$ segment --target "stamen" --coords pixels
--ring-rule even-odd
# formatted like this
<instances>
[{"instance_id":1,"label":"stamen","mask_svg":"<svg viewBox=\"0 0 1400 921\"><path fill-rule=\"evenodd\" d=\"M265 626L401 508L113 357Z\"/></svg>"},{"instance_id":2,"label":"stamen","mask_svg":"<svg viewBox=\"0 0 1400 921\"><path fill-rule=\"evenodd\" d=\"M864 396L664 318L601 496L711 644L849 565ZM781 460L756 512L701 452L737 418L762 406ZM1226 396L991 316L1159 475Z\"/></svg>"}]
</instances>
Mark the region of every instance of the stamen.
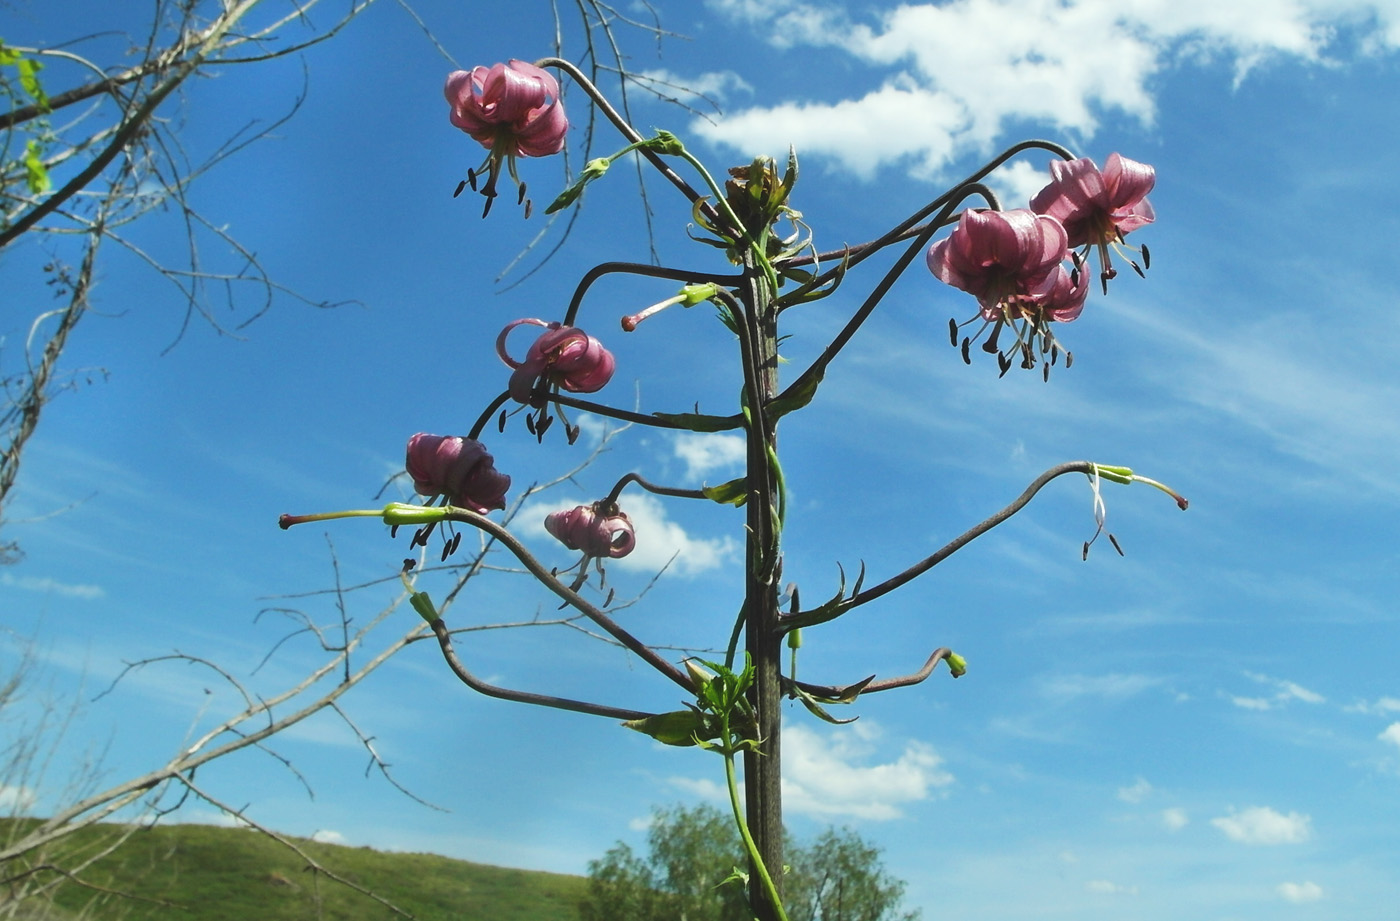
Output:
<instances>
[{"instance_id":1,"label":"stamen","mask_svg":"<svg viewBox=\"0 0 1400 921\"><path fill-rule=\"evenodd\" d=\"M1142 267L1140 267L1136 261L1129 260L1129 263L1135 272L1141 277L1145 278L1145 273Z\"/></svg>"},{"instance_id":2,"label":"stamen","mask_svg":"<svg viewBox=\"0 0 1400 921\"><path fill-rule=\"evenodd\" d=\"M477 175L475 171L469 168L467 172L467 181L474 192L478 191L477 180Z\"/></svg>"},{"instance_id":3,"label":"stamen","mask_svg":"<svg viewBox=\"0 0 1400 921\"><path fill-rule=\"evenodd\" d=\"M1120 556L1125 556L1124 552L1113 534L1110 531L1107 535L1114 549L1118 552Z\"/></svg>"},{"instance_id":4,"label":"stamen","mask_svg":"<svg viewBox=\"0 0 1400 921\"><path fill-rule=\"evenodd\" d=\"M407 573L413 570L416 565L416 561L410 558L404 558L401 573Z\"/></svg>"},{"instance_id":5,"label":"stamen","mask_svg":"<svg viewBox=\"0 0 1400 921\"><path fill-rule=\"evenodd\" d=\"M1009 357L1001 353L998 353L997 358L998 364L1000 368L999 378L1004 377L1011 367L1012 366L1012 362Z\"/></svg>"},{"instance_id":6,"label":"stamen","mask_svg":"<svg viewBox=\"0 0 1400 921\"><path fill-rule=\"evenodd\" d=\"M522 181L518 187L518 196L517 205L521 205L525 202L526 190L526 184Z\"/></svg>"},{"instance_id":7,"label":"stamen","mask_svg":"<svg viewBox=\"0 0 1400 921\"><path fill-rule=\"evenodd\" d=\"M391 535L390 533L391 539L396 538L399 525L392 525L391 528Z\"/></svg>"},{"instance_id":8,"label":"stamen","mask_svg":"<svg viewBox=\"0 0 1400 921\"><path fill-rule=\"evenodd\" d=\"M961 349L961 355L966 365L971 365L971 360L969 350L971 340L969 338L965 337L962 342Z\"/></svg>"},{"instance_id":9,"label":"stamen","mask_svg":"<svg viewBox=\"0 0 1400 921\"><path fill-rule=\"evenodd\" d=\"M503 433L506 425L507 414L506 410L502 409L498 418L498 432Z\"/></svg>"},{"instance_id":10,"label":"stamen","mask_svg":"<svg viewBox=\"0 0 1400 921\"><path fill-rule=\"evenodd\" d=\"M460 195L467 185L467 180L461 180L452 195L454 199Z\"/></svg>"},{"instance_id":11,"label":"stamen","mask_svg":"<svg viewBox=\"0 0 1400 921\"><path fill-rule=\"evenodd\" d=\"M1144 269L1150 269L1150 254L1147 245L1143 244L1140 249L1143 259L1143 265Z\"/></svg>"},{"instance_id":12,"label":"stamen","mask_svg":"<svg viewBox=\"0 0 1400 921\"><path fill-rule=\"evenodd\" d=\"M949 331L951 344L956 348L958 345L958 334L959 328L957 323L954 318L949 318Z\"/></svg>"},{"instance_id":13,"label":"stamen","mask_svg":"<svg viewBox=\"0 0 1400 921\"><path fill-rule=\"evenodd\" d=\"M1003 327L1006 324L1004 320L998 319L995 324L991 334L987 340L982 344L982 349L989 354L999 352L998 340Z\"/></svg>"}]
</instances>

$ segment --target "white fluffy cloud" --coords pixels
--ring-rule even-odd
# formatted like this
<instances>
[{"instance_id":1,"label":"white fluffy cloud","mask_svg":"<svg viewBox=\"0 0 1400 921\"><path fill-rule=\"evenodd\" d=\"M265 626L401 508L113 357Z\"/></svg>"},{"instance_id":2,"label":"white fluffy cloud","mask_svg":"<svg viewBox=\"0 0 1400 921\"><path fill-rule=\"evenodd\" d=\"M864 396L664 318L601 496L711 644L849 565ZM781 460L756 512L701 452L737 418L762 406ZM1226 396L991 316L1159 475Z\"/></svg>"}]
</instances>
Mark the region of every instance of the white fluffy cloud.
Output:
<instances>
[{"instance_id":1,"label":"white fluffy cloud","mask_svg":"<svg viewBox=\"0 0 1400 921\"><path fill-rule=\"evenodd\" d=\"M1210 823L1220 829L1231 840L1252 845L1275 845L1303 843L1311 837L1311 820L1309 816L1293 812L1284 815L1268 807L1252 807L1226 816L1212 819Z\"/></svg>"},{"instance_id":2,"label":"white fluffy cloud","mask_svg":"<svg viewBox=\"0 0 1400 921\"><path fill-rule=\"evenodd\" d=\"M926 799L931 788L951 785L954 776L939 767L943 760L925 743L912 741L905 744L903 752L891 763L867 764L880 731L866 719L826 735L799 725L783 731L783 790L785 810L823 817L846 816L876 820L899 818L901 805Z\"/></svg>"},{"instance_id":3,"label":"white fluffy cloud","mask_svg":"<svg viewBox=\"0 0 1400 921\"><path fill-rule=\"evenodd\" d=\"M1280 896L1290 902L1297 904L1318 901L1323 897L1323 888L1317 884L1309 881L1301 883L1286 882L1279 885L1277 889Z\"/></svg>"},{"instance_id":4,"label":"white fluffy cloud","mask_svg":"<svg viewBox=\"0 0 1400 921\"><path fill-rule=\"evenodd\" d=\"M1273 58L1322 62L1339 25L1363 27L1362 46L1377 50L1400 44L1400 13L1392 5L1352 0L1062 0L954 0L942 3L908 2L870 11L866 5L790 0L710 0L711 8L760 29L777 48L829 48L872 70L879 86L835 99L779 100L734 112L714 124L698 122L692 128L720 145L778 156L790 145L837 161L843 169L868 178L880 166L901 163L917 175L932 175L961 154L986 151L1012 122L1032 122L1090 138L1103 115L1118 112L1150 124L1155 116L1153 79L1169 68L1209 59L1232 62L1238 84L1256 66ZM821 84L840 87L840 77Z\"/></svg>"},{"instance_id":5,"label":"white fluffy cloud","mask_svg":"<svg viewBox=\"0 0 1400 921\"><path fill-rule=\"evenodd\" d=\"M1173 807L1164 810L1161 814L1161 819L1164 826L1170 831L1178 831L1189 824L1189 819L1186 813L1183 809L1177 807Z\"/></svg>"},{"instance_id":6,"label":"white fluffy cloud","mask_svg":"<svg viewBox=\"0 0 1400 921\"><path fill-rule=\"evenodd\" d=\"M1391 724L1379 734L1378 738L1382 741L1388 742L1400 748L1400 722L1396 722Z\"/></svg>"},{"instance_id":7,"label":"white fluffy cloud","mask_svg":"<svg viewBox=\"0 0 1400 921\"><path fill-rule=\"evenodd\" d=\"M26 815L37 802L37 792L31 787L23 785L0 784L0 813L7 815Z\"/></svg>"},{"instance_id":8,"label":"white fluffy cloud","mask_svg":"<svg viewBox=\"0 0 1400 921\"><path fill-rule=\"evenodd\" d=\"M742 464L746 456L746 443L744 437L727 434L711 434L683 433L676 437L674 449L676 457L683 461L687 468L686 477L691 480L704 480L712 472L732 469Z\"/></svg>"}]
</instances>

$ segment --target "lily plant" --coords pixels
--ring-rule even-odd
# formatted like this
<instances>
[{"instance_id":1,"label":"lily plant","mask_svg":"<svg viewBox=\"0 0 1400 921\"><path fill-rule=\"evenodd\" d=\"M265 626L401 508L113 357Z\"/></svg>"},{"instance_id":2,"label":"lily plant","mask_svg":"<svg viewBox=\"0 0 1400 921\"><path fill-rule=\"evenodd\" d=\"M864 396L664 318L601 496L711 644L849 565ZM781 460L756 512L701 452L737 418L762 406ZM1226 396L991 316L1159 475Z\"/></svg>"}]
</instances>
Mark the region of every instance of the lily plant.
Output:
<instances>
[{"instance_id":1,"label":"lily plant","mask_svg":"<svg viewBox=\"0 0 1400 921\"><path fill-rule=\"evenodd\" d=\"M697 241L721 250L730 265L726 272L610 261L586 273L556 319L523 318L505 325L495 346L509 377L463 436L415 434L408 441L404 466L422 503L280 518L282 526L343 517L375 517L394 528L413 527L413 544L425 546L441 530L454 530L442 547L445 560L461 538L453 526L477 529L515 557L541 584L678 688L685 702L678 710L655 712L494 686L471 674L454 647L450 631L430 597L405 578L413 606L433 629L448 667L469 687L494 697L605 717L671 745L694 746L722 756L734 818L750 860L743 879L754 916L761 921L787 919L782 897L782 703L795 698L817 718L842 723L828 709L867 695L920 684L944 661L954 678L967 671L964 657L940 646L909 674L819 684L797 679L795 666L802 632L836 620L912 581L1021 510L1049 482L1070 473L1089 478L1098 537L1105 520L1101 484L1142 482L1169 493L1184 510L1187 501L1169 488L1120 466L1073 460L1042 472L1014 501L935 551L868 585L865 568L818 604L803 607L798 586L782 584L786 487L777 438L780 420L810 404L829 369L898 279L921 257L932 277L975 298L972 318L949 321L951 343L971 365L973 344L994 357L1003 376L1014 367L1037 370L1048 382L1052 366L1073 361L1054 331L1081 318L1092 292L1089 263L1096 256L1101 294L1116 275L1111 253L1143 275L1150 261L1147 246L1129 246L1125 238L1152 223L1153 168L1112 153L1103 168L1055 143L1033 139L1012 146L866 243L820 253L791 201L799 173L795 152L782 168L766 157L729 169L720 181L669 131L644 138L576 67L559 57L456 71L445 80L451 123L488 150L485 162L464 181L484 196L488 213L503 173L518 185L518 200L529 208L516 161L563 151L568 128L556 72L576 84L625 141L618 153L591 161L547 210L577 207L586 186L604 178L615 159L638 155L687 201L687 216L705 232ZM582 556L573 575L546 567L491 513L504 508L511 478L498 471L480 436L495 417L503 433L511 402L541 444L556 418L570 446L580 433L569 414L586 413L658 429L700 433L739 432L747 444L744 476L716 486L654 484L631 472L595 502L548 515L546 532ZM734 620L713 661L687 658L677 662L618 624L609 611L613 596L597 605L582 593L592 566L627 555L646 536L635 531L621 494L630 487L673 499L731 505L746 542L744 594L728 603ZM576 325L592 285L611 274L635 275L663 283L674 293L620 319L629 334L663 309L710 303L733 334L743 377L731 414L630 409L598 398L618 369L613 353ZM860 304L813 362L780 380L780 321L786 311L851 285L868 259L887 249L899 254L890 268L871 280ZM1051 154L1051 182L1024 207L1005 211L984 180L1016 157ZM511 357L506 337L520 326L542 329L521 360Z\"/></svg>"}]
</instances>

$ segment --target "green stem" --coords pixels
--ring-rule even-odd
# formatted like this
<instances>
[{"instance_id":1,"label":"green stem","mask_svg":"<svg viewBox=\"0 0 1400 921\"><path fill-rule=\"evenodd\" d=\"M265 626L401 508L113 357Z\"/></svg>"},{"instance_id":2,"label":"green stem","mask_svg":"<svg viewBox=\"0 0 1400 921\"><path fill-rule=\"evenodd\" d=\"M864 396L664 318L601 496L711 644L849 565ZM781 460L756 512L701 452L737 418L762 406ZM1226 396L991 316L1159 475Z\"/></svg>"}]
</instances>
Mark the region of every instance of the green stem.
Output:
<instances>
[{"instance_id":1,"label":"green stem","mask_svg":"<svg viewBox=\"0 0 1400 921\"><path fill-rule=\"evenodd\" d=\"M726 778L732 812L746 849L751 864L758 873L765 889L780 921L789 921L770 873L761 857L744 816L744 811L740 801L733 752L725 750L724 755ZM730 737L728 712L721 714L723 736L727 743Z\"/></svg>"}]
</instances>

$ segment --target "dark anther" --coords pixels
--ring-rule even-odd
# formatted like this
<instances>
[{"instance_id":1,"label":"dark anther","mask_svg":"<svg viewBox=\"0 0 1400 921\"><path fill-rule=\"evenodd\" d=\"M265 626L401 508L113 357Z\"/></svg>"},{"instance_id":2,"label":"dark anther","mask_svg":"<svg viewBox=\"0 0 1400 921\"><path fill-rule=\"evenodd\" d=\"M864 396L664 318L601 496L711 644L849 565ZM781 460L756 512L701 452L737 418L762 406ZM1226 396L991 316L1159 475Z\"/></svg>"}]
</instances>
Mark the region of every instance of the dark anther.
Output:
<instances>
[{"instance_id":1,"label":"dark anther","mask_svg":"<svg viewBox=\"0 0 1400 921\"><path fill-rule=\"evenodd\" d=\"M432 524L425 525L414 533L410 546L426 546L427 538L432 528Z\"/></svg>"},{"instance_id":2,"label":"dark anther","mask_svg":"<svg viewBox=\"0 0 1400 921\"><path fill-rule=\"evenodd\" d=\"M498 418L498 431L503 433L506 423L507 415L506 410L502 409Z\"/></svg>"},{"instance_id":3,"label":"dark anther","mask_svg":"<svg viewBox=\"0 0 1400 921\"><path fill-rule=\"evenodd\" d=\"M998 353L997 358L998 364L1000 368L999 378L1004 376L1009 370L1012 364L1010 358L1002 353Z\"/></svg>"},{"instance_id":4,"label":"dark anther","mask_svg":"<svg viewBox=\"0 0 1400 921\"><path fill-rule=\"evenodd\" d=\"M1083 260L1077 250L1071 250L1069 254L1073 265L1076 270L1080 268Z\"/></svg>"},{"instance_id":5,"label":"dark anther","mask_svg":"<svg viewBox=\"0 0 1400 921\"><path fill-rule=\"evenodd\" d=\"M964 337L961 346L961 354L962 358L966 364L970 365L971 361L969 352L970 342L970 338Z\"/></svg>"},{"instance_id":6,"label":"dark anther","mask_svg":"<svg viewBox=\"0 0 1400 921\"><path fill-rule=\"evenodd\" d=\"M494 195L486 196L486 200L482 215L483 218L487 217L494 201Z\"/></svg>"},{"instance_id":7,"label":"dark anther","mask_svg":"<svg viewBox=\"0 0 1400 921\"><path fill-rule=\"evenodd\" d=\"M989 338L982 345L983 350L989 354L999 353L998 339L1003 326L1003 321L999 319L994 326Z\"/></svg>"},{"instance_id":8,"label":"dark anther","mask_svg":"<svg viewBox=\"0 0 1400 921\"><path fill-rule=\"evenodd\" d=\"M1089 554L1090 543L1087 541L1083 543L1082 560L1087 560L1088 552Z\"/></svg>"},{"instance_id":9,"label":"dark anther","mask_svg":"<svg viewBox=\"0 0 1400 921\"><path fill-rule=\"evenodd\" d=\"M518 189L518 196L517 205L524 203L526 194L526 183L520 182Z\"/></svg>"},{"instance_id":10,"label":"dark anther","mask_svg":"<svg viewBox=\"0 0 1400 921\"><path fill-rule=\"evenodd\" d=\"M1111 543L1120 556L1125 556L1124 552L1113 534L1109 532L1108 536Z\"/></svg>"},{"instance_id":11,"label":"dark anther","mask_svg":"<svg viewBox=\"0 0 1400 921\"><path fill-rule=\"evenodd\" d=\"M1147 246L1145 244L1141 246L1141 252L1143 259L1143 265L1144 269L1150 269L1150 254Z\"/></svg>"},{"instance_id":12,"label":"dark anther","mask_svg":"<svg viewBox=\"0 0 1400 921\"><path fill-rule=\"evenodd\" d=\"M1051 364L1048 362L1042 362L1043 372L1042 374L1044 382L1048 383L1048 379L1050 375Z\"/></svg>"},{"instance_id":13,"label":"dark anther","mask_svg":"<svg viewBox=\"0 0 1400 921\"><path fill-rule=\"evenodd\" d=\"M610 589L603 606L605 608L609 606L612 602L615 596L616 588Z\"/></svg>"},{"instance_id":14,"label":"dark anther","mask_svg":"<svg viewBox=\"0 0 1400 921\"><path fill-rule=\"evenodd\" d=\"M552 424L555 417L549 416L544 416L542 411L540 420L537 426L537 436L542 439L544 434Z\"/></svg>"},{"instance_id":15,"label":"dark anther","mask_svg":"<svg viewBox=\"0 0 1400 921\"><path fill-rule=\"evenodd\" d=\"M1059 351L1057 344L1052 341L1050 352L1051 358L1049 363L1053 365L1056 361L1058 357Z\"/></svg>"},{"instance_id":16,"label":"dark anther","mask_svg":"<svg viewBox=\"0 0 1400 921\"><path fill-rule=\"evenodd\" d=\"M478 190L475 171L471 169L468 169L467 174L467 180L471 188L474 192Z\"/></svg>"},{"instance_id":17,"label":"dark anther","mask_svg":"<svg viewBox=\"0 0 1400 921\"><path fill-rule=\"evenodd\" d=\"M1104 295L1107 295L1108 291L1108 286L1109 280L1114 276L1108 271L1106 271L1101 274L1101 282Z\"/></svg>"},{"instance_id":18,"label":"dark anther","mask_svg":"<svg viewBox=\"0 0 1400 921\"><path fill-rule=\"evenodd\" d=\"M458 184L452 196L454 198L458 197L467 186L466 180L461 180Z\"/></svg>"},{"instance_id":19,"label":"dark anther","mask_svg":"<svg viewBox=\"0 0 1400 921\"><path fill-rule=\"evenodd\" d=\"M441 562L445 562L451 551L451 543L444 543L440 557Z\"/></svg>"},{"instance_id":20,"label":"dark anther","mask_svg":"<svg viewBox=\"0 0 1400 921\"><path fill-rule=\"evenodd\" d=\"M1070 275L1071 285L1074 288L1078 288L1079 284L1080 274L1077 264L1071 271Z\"/></svg>"},{"instance_id":21,"label":"dark anther","mask_svg":"<svg viewBox=\"0 0 1400 921\"><path fill-rule=\"evenodd\" d=\"M557 567L553 567L551 570L551 577L557 577L558 571Z\"/></svg>"},{"instance_id":22,"label":"dark anther","mask_svg":"<svg viewBox=\"0 0 1400 921\"><path fill-rule=\"evenodd\" d=\"M451 544L450 554L455 554L460 544L462 536L461 531L453 537Z\"/></svg>"},{"instance_id":23,"label":"dark anther","mask_svg":"<svg viewBox=\"0 0 1400 921\"><path fill-rule=\"evenodd\" d=\"M410 558L405 558L403 561L402 569L401 571L405 573L412 571L416 565L416 561Z\"/></svg>"},{"instance_id":24,"label":"dark anther","mask_svg":"<svg viewBox=\"0 0 1400 921\"><path fill-rule=\"evenodd\" d=\"M566 425L566 435L568 443L571 445L575 443L580 435L582 429L577 425Z\"/></svg>"},{"instance_id":25,"label":"dark anther","mask_svg":"<svg viewBox=\"0 0 1400 921\"><path fill-rule=\"evenodd\" d=\"M392 525L391 528L391 535L390 533L391 539L396 538L399 525Z\"/></svg>"},{"instance_id":26,"label":"dark anther","mask_svg":"<svg viewBox=\"0 0 1400 921\"><path fill-rule=\"evenodd\" d=\"M1066 370L1072 366L1073 358L1072 352L1066 350L1065 354L1066 358Z\"/></svg>"},{"instance_id":27,"label":"dark anther","mask_svg":"<svg viewBox=\"0 0 1400 921\"><path fill-rule=\"evenodd\" d=\"M958 347L958 325L955 319L950 318L949 323L950 342L954 347Z\"/></svg>"},{"instance_id":28,"label":"dark anther","mask_svg":"<svg viewBox=\"0 0 1400 921\"><path fill-rule=\"evenodd\" d=\"M524 204L524 218L528 220L532 214L533 203L532 200L527 200Z\"/></svg>"},{"instance_id":29,"label":"dark anther","mask_svg":"<svg viewBox=\"0 0 1400 921\"><path fill-rule=\"evenodd\" d=\"M1145 273L1142 267L1141 267L1134 261L1130 260L1130 264L1134 271L1141 277L1145 278Z\"/></svg>"},{"instance_id":30,"label":"dark anther","mask_svg":"<svg viewBox=\"0 0 1400 921\"><path fill-rule=\"evenodd\" d=\"M1024 370L1034 368L1035 360L1033 352L1028 342L1021 345L1022 359L1021 366Z\"/></svg>"},{"instance_id":31,"label":"dark anther","mask_svg":"<svg viewBox=\"0 0 1400 921\"><path fill-rule=\"evenodd\" d=\"M536 427L534 421L533 414L527 413L525 417L525 420L528 431L532 434L537 434Z\"/></svg>"}]
</instances>

